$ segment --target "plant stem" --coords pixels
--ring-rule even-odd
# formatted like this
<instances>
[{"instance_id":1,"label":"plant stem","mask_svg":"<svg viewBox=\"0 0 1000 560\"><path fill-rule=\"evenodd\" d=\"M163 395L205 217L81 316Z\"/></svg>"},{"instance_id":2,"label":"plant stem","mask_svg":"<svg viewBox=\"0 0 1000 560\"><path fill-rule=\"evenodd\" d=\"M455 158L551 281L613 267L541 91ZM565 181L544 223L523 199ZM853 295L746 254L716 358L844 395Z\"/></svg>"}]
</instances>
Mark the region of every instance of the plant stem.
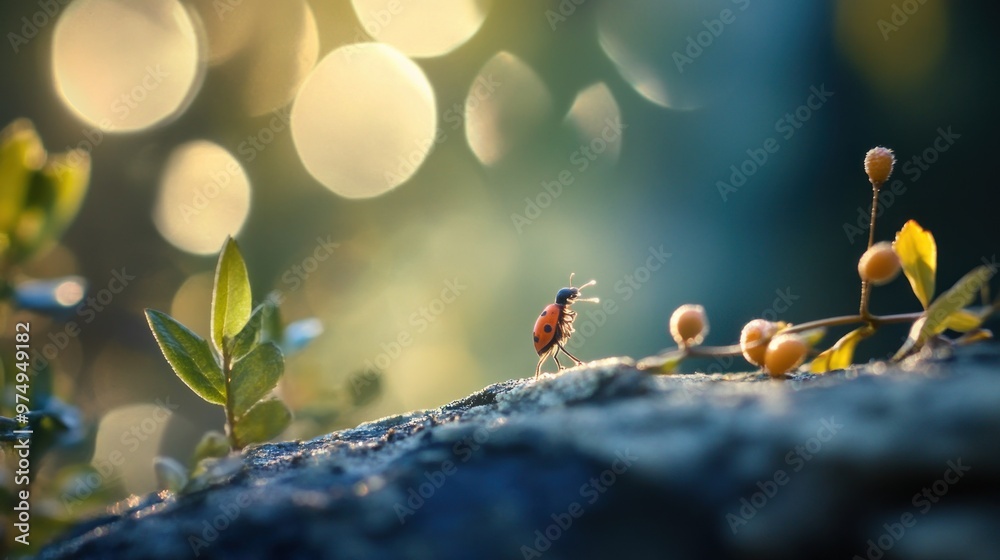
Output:
<instances>
[{"instance_id":1,"label":"plant stem","mask_svg":"<svg viewBox=\"0 0 1000 560\"><path fill-rule=\"evenodd\" d=\"M789 334L798 333L818 328L833 327L861 323L866 323L876 328L882 325L889 324L912 322L922 316L923 312L910 313L881 316L870 315L866 317L860 315L840 316L808 322L792 326L781 331L782 334ZM739 344L725 346L698 346L686 348L687 355L698 357L713 357L739 355L743 352Z\"/></svg>"},{"instance_id":2,"label":"plant stem","mask_svg":"<svg viewBox=\"0 0 1000 560\"><path fill-rule=\"evenodd\" d=\"M873 194L872 201L872 207L870 217L869 235L867 249L870 249L874 243L875 228L878 200L878 192L883 183L872 183L872 190ZM872 317L869 311L869 306L871 290L871 283L863 280L861 290L861 299L859 311L860 316L869 321Z\"/></svg>"},{"instance_id":3,"label":"plant stem","mask_svg":"<svg viewBox=\"0 0 1000 560\"><path fill-rule=\"evenodd\" d=\"M235 419L233 415L231 383L230 378L231 358L224 342L223 345L223 370L226 395L225 413L226 419L226 430L230 443L231 448L235 451L239 451L241 447L235 436Z\"/></svg>"}]
</instances>

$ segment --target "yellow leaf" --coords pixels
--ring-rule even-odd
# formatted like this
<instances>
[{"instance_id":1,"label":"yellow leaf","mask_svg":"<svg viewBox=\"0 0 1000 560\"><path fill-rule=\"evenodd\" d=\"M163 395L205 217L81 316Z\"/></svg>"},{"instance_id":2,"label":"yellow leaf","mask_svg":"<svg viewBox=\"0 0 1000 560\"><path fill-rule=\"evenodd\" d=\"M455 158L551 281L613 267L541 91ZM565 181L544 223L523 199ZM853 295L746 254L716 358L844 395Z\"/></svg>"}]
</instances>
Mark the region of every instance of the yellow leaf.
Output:
<instances>
[{"instance_id":1,"label":"yellow leaf","mask_svg":"<svg viewBox=\"0 0 1000 560\"><path fill-rule=\"evenodd\" d=\"M46 155L40 139L30 121L26 119L18 119L0 131L0 233L9 233L14 227L16 219L23 208L32 174L43 166Z\"/></svg>"},{"instance_id":2,"label":"yellow leaf","mask_svg":"<svg viewBox=\"0 0 1000 560\"><path fill-rule=\"evenodd\" d=\"M943 324L943 328L964 333L976 329L981 325L983 318L979 315L963 309L955 312L944 319Z\"/></svg>"},{"instance_id":3,"label":"yellow leaf","mask_svg":"<svg viewBox=\"0 0 1000 560\"><path fill-rule=\"evenodd\" d=\"M846 368L852 364L855 348L860 341L872 335L876 331L870 326L866 325L848 333L835 343L833 347L823 352L810 363L810 370L814 373L825 373L834 370Z\"/></svg>"},{"instance_id":4,"label":"yellow leaf","mask_svg":"<svg viewBox=\"0 0 1000 560\"><path fill-rule=\"evenodd\" d=\"M893 359L898 360L917 350L931 338L939 334L948 328L947 323L955 313L964 311L964 307L972 302L983 286L987 284L994 274L993 270L987 266L980 266L964 276L948 290L942 294L930 305L921 318L914 322L907 339Z\"/></svg>"},{"instance_id":5,"label":"yellow leaf","mask_svg":"<svg viewBox=\"0 0 1000 560\"><path fill-rule=\"evenodd\" d=\"M900 259L904 273L909 281L914 293L925 309L929 306L935 291L935 280L937 260L937 250L935 241L932 234L924 229L914 220L908 220L896 235L893 247Z\"/></svg>"},{"instance_id":6,"label":"yellow leaf","mask_svg":"<svg viewBox=\"0 0 1000 560\"><path fill-rule=\"evenodd\" d=\"M987 329L978 329L964 335L955 341L956 344L961 345L967 345L986 340L989 340L993 338L993 332Z\"/></svg>"},{"instance_id":7,"label":"yellow leaf","mask_svg":"<svg viewBox=\"0 0 1000 560\"><path fill-rule=\"evenodd\" d=\"M983 286L987 284L994 274L993 270L984 265L978 267L964 276L953 286L936 299L927 310L928 321L924 326L922 336L924 340L942 332L947 328L947 321L973 301Z\"/></svg>"},{"instance_id":8,"label":"yellow leaf","mask_svg":"<svg viewBox=\"0 0 1000 560\"><path fill-rule=\"evenodd\" d=\"M24 260L41 253L55 243L72 222L80 208L86 193L90 176L90 156L85 152L78 149L62 154L50 156L42 169L34 173L24 205L13 232L15 257Z\"/></svg>"},{"instance_id":9,"label":"yellow leaf","mask_svg":"<svg viewBox=\"0 0 1000 560\"><path fill-rule=\"evenodd\" d=\"M805 342L808 348L812 349L823 339L826 333L826 329L822 327L819 327L799 333L800 338Z\"/></svg>"},{"instance_id":10,"label":"yellow leaf","mask_svg":"<svg viewBox=\"0 0 1000 560\"><path fill-rule=\"evenodd\" d=\"M679 363L686 357L687 353L682 350L678 350L642 359L636 364L636 368L640 370L649 371L652 373L660 373L667 374L672 373Z\"/></svg>"}]
</instances>

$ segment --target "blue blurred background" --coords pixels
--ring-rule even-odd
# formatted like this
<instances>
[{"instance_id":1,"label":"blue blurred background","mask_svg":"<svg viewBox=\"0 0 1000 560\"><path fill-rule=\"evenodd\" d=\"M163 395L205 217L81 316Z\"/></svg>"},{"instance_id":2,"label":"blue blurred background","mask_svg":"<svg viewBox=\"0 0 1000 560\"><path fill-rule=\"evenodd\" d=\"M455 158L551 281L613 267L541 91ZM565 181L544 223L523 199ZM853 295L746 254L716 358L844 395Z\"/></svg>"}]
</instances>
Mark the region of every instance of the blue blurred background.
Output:
<instances>
[{"instance_id":1,"label":"blue blurred background","mask_svg":"<svg viewBox=\"0 0 1000 560\"><path fill-rule=\"evenodd\" d=\"M222 411L197 400L168 369L144 323L142 308L162 308L204 335L215 256L226 234L236 234L249 265L255 295L280 290L286 320L317 316L325 333L291 361L280 390L295 412L329 408L351 374L372 366L384 371L382 395L369 406L339 416L303 415L286 436L302 438L391 413L443 404L492 382L531 375L536 360L528 334L537 314L574 273L604 305L581 306L573 352L585 360L622 355L643 357L670 345L665 326L672 309L687 302L705 304L711 324L710 344L733 344L744 322L760 316L794 322L856 312L859 289L856 265L868 235L855 229L872 202L861 159L869 148L881 144L896 150L898 186L879 221L876 238L888 240L911 217L935 234L939 250L939 291L997 251L994 155L997 144L995 12L980 3L848 0L837 2L534 0L393 0L198 0L3 2L0 18L8 44L0 49L0 123L28 116L52 152L76 147L92 152L94 176L83 209L61 245L26 270L33 275L82 274L96 294L123 268L136 278L100 310L55 361L60 389L94 421L122 407L167 398L178 404L158 451L183 457L199 433L222 424ZM874 293L875 312L914 312L920 306L902 278ZM859 348L859 358L883 357L899 345L906 330L889 330ZM706 362L685 368L741 369L747 364ZM61 324L35 317L39 333L60 332Z\"/></svg>"}]
</instances>

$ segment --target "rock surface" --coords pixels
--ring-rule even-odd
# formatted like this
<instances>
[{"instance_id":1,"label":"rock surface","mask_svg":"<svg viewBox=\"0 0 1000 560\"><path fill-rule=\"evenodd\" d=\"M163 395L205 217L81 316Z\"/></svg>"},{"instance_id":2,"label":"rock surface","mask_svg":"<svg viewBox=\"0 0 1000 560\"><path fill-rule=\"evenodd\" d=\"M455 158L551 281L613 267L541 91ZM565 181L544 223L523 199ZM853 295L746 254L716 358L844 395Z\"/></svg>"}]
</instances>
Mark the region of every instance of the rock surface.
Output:
<instances>
[{"instance_id":1,"label":"rock surface","mask_svg":"<svg viewBox=\"0 0 1000 560\"><path fill-rule=\"evenodd\" d=\"M41 552L40 559L141 558L424 558L428 559L607 558L1000 558L1000 346L986 345L961 351L955 358L898 369L875 364L819 377L804 375L780 383L760 374L650 376L636 370L628 360L607 359L535 380L521 379L500 383L440 408L390 417L309 441L263 445L247 452L237 472L207 489L182 496L148 496L121 513L84 524Z\"/></svg>"}]
</instances>

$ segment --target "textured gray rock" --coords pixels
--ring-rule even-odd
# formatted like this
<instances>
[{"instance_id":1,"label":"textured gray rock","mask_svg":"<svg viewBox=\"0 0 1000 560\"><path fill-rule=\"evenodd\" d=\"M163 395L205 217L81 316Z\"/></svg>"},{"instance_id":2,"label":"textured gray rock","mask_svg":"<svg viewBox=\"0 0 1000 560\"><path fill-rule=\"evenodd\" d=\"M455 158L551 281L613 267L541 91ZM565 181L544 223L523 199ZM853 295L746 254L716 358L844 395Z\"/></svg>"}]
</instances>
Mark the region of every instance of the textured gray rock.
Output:
<instances>
[{"instance_id":1,"label":"textured gray rock","mask_svg":"<svg viewBox=\"0 0 1000 560\"><path fill-rule=\"evenodd\" d=\"M437 409L394 416L309 441L264 445L248 451L235 473L205 490L178 497L149 496L120 513L84 524L44 550L39 558L425 558L430 559L575 558L998 558L1000 551L1000 348L989 345L965 350L955 358L898 369L877 364L819 377L804 375L780 383L760 374L650 376L635 370L629 360L607 359L547 377L503 382Z\"/></svg>"}]
</instances>

